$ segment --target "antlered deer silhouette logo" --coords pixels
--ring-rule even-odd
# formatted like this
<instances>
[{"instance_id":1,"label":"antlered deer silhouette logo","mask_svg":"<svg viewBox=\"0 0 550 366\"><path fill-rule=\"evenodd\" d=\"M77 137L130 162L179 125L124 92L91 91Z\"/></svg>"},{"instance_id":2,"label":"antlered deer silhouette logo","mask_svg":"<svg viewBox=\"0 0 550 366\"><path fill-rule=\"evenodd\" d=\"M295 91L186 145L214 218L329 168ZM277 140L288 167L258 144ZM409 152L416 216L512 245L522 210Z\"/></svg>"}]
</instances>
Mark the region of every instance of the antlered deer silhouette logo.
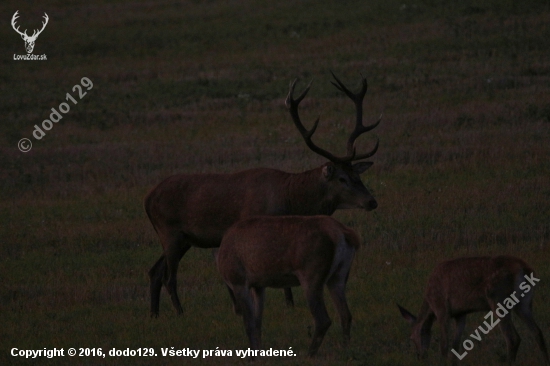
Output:
<instances>
[{"instance_id":1,"label":"antlered deer silhouette logo","mask_svg":"<svg viewBox=\"0 0 550 366\"><path fill-rule=\"evenodd\" d=\"M34 48L36 39L41 33L47 25L49 18L46 12L44 16L45 21L41 23L43 24L42 29L38 30L35 29L31 37L26 34L27 29L23 32L19 31L19 25L16 29L16 21L19 16L17 10L13 16L11 22L13 29L19 34L20 34L25 43L25 48L28 54L32 53Z\"/></svg>"}]
</instances>

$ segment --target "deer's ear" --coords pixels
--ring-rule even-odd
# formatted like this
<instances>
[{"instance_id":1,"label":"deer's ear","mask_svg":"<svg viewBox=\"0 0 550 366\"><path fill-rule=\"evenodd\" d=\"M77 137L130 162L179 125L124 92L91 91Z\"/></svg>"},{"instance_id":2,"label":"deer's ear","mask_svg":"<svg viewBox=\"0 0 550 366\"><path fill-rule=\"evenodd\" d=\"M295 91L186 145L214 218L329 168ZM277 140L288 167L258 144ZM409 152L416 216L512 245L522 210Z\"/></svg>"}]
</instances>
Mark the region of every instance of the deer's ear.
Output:
<instances>
[{"instance_id":1,"label":"deer's ear","mask_svg":"<svg viewBox=\"0 0 550 366\"><path fill-rule=\"evenodd\" d=\"M323 175L326 180L330 180L334 174L335 170L335 167L331 164L327 164L329 165L325 165L322 170Z\"/></svg>"},{"instance_id":2,"label":"deer's ear","mask_svg":"<svg viewBox=\"0 0 550 366\"><path fill-rule=\"evenodd\" d=\"M364 172L374 164L371 162L361 162L354 164L352 167L354 172L358 174L362 174Z\"/></svg>"},{"instance_id":3,"label":"deer's ear","mask_svg":"<svg viewBox=\"0 0 550 366\"><path fill-rule=\"evenodd\" d=\"M397 305L398 307L402 316L411 324L412 324L416 321L416 317L408 311L402 307L398 304Z\"/></svg>"},{"instance_id":4,"label":"deer's ear","mask_svg":"<svg viewBox=\"0 0 550 366\"><path fill-rule=\"evenodd\" d=\"M24 41L25 39L25 35L23 34L22 33L21 37Z\"/></svg>"}]
</instances>

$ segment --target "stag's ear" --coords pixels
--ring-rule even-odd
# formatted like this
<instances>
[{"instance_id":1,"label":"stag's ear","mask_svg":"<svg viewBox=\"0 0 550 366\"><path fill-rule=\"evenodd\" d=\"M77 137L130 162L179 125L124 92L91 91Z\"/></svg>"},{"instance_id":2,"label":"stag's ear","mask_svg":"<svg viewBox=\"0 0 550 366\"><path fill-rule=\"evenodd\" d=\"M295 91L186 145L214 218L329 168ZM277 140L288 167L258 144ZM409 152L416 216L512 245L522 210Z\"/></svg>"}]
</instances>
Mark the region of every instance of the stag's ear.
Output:
<instances>
[{"instance_id":1,"label":"stag's ear","mask_svg":"<svg viewBox=\"0 0 550 366\"><path fill-rule=\"evenodd\" d=\"M335 167L331 164L328 164L324 166L322 170L323 175L326 180L330 180L333 176L335 171Z\"/></svg>"},{"instance_id":2,"label":"stag's ear","mask_svg":"<svg viewBox=\"0 0 550 366\"><path fill-rule=\"evenodd\" d=\"M374 164L371 162L361 162L354 164L352 167L354 172L358 174L362 174L364 172Z\"/></svg>"},{"instance_id":3,"label":"stag's ear","mask_svg":"<svg viewBox=\"0 0 550 366\"><path fill-rule=\"evenodd\" d=\"M412 324L416 321L416 317L408 311L402 307L398 304L397 305L398 307L402 316L411 324Z\"/></svg>"}]
</instances>

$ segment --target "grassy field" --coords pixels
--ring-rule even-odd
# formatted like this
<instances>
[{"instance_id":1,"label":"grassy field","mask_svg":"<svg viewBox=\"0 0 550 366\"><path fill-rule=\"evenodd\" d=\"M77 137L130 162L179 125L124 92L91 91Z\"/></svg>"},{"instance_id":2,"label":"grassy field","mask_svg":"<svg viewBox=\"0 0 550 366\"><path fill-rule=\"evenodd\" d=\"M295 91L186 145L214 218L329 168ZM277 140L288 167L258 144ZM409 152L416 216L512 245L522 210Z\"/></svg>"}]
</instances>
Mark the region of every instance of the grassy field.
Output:
<instances>
[{"instance_id":1,"label":"grassy field","mask_svg":"<svg viewBox=\"0 0 550 366\"><path fill-rule=\"evenodd\" d=\"M178 282L185 315L177 317L163 289L159 319L149 319L148 271L161 254L159 241L143 210L143 198L149 189L169 175L182 172L232 172L260 166L296 172L316 167L325 161L306 148L283 104L291 79L300 78L298 90L313 78L313 87L299 109L306 124L322 116L315 142L341 155L354 118L353 104L329 83L331 69L351 88L357 88L361 73L370 81L365 103L365 123L374 121L383 113L382 124L359 141L359 150L369 149L378 136L381 146L363 180L376 195L380 207L369 213L357 210L339 211L334 217L358 230L364 242L351 273L347 296L354 319L351 345L343 349L337 313L329 303L333 323L315 360L307 359L308 329L313 323L301 291L295 290L296 308L285 308L282 290L269 290L267 296L263 332L264 348L293 349L297 357L259 359L259 365L418 365L408 338L410 328L400 316L395 302L417 312L427 277L438 261L459 256L515 254L533 266L541 279L535 298L534 314L550 346L550 3L546 0L416 1L272 1L266 6L254 1L46 1L26 3L9 0L0 3L0 279L0 364L45 365L107 365L246 364L234 352L249 347L241 319L232 314L230 301L209 250L191 249L182 260ZM12 349L76 348L129 349L154 348L158 357L73 357L27 360L9 355ZM460 365L504 365L507 347L497 328L476 344ZM10 26L10 18L19 9L21 29L39 28L45 11L51 20L37 40L34 55L47 54L47 61L14 61L12 54L25 54L23 42ZM86 76L94 85L39 141L32 133L67 97ZM522 341L517 359L521 365L541 365L541 357L528 328L516 322ZM234 351L232 357L188 358L161 356L161 348ZM438 363L439 333L435 325L428 364ZM469 317L465 337L484 321L482 312ZM33 149L25 154L16 147L21 138L31 139Z\"/></svg>"}]
</instances>

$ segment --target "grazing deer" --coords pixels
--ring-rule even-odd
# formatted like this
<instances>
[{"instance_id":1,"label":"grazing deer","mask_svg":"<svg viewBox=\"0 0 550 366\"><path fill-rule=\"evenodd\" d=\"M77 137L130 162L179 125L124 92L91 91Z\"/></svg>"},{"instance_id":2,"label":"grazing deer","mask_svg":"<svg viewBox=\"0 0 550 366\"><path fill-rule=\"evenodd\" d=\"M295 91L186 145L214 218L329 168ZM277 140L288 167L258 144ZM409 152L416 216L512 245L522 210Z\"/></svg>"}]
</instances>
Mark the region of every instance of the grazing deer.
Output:
<instances>
[{"instance_id":1,"label":"grazing deer","mask_svg":"<svg viewBox=\"0 0 550 366\"><path fill-rule=\"evenodd\" d=\"M378 149L378 140L372 151L356 155L355 142L360 135L373 129L380 123L380 119L372 125L364 126L362 122L362 103L367 90L367 82L363 77L361 90L357 93L352 93L333 75L336 81L335 86L353 100L356 108L356 125L347 142L347 155L336 156L314 144L311 139L320 119L315 122L311 130L305 128L298 115L298 106L309 90L310 84L297 99L293 98L296 81L292 82L285 103L289 110L294 123L309 148L330 161L314 169L295 174L273 169L261 168L247 170L231 174L183 174L171 176L156 186L145 198L145 210L161 241L164 251L162 255L150 270L151 316L158 316L160 291L163 283L171 297L172 303L179 315L183 312L177 293L176 283L178 264L186 252L193 246L201 248L215 248L219 246L225 231L237 221L254 215L332 215L336 209L360 208L371 211L377 207L377 203L360 179L360 175L371 166L373 162L351 162L372 157ZM288 303L292 303L292 296L289 289L286 293Z\"/></svg>"},{"instance_id":2,"label":"grazing deer","mask_svg":"<svg viewBox=\"0 0 550 366\"><path fill-rule=\"evenodd\" d=\"M217 254L217 266L224 280L233 293L234 309L237 314L242 313L251 349L256 350L261 347L261 325L265 291L265 287L291 287L301 285L304 290L308 305L315 321L315 330L308 354L312 357L316 353L331 323L324 301L323 288L327 286L340 317L345 343L350 340L351 315L346 301L345 288L355 252L360 247L360 240L354 231L329 216L257 216L238 222L229 229L224 236Z\"/></svg>"},{"instance_id":3,"label":"grazing deer","mask_svg":"<svg viewBox=\"0 0 550 366\"><path fill-rule=\"evenodd\" d=\"M448 323L451 318L456 321L456 329L452 352L460 359L464 356L459 354L461 336L465 326L466 316L471 312L492 311L485 316L484 326L480 326L481 334L477 331L472 334L472 338L478 340L498 323L506 339L509 360L514 362L520 342L520 338L512 322L511 309L517 314L534 334L539 347L547 364L549 363L548 355L542 332L534 320L532 314L533 286L539 279L533 278L534 270L522 260L511 256L497 256L493 257L481 257L461 258L442 262L434 270L429 278L420 312L417 318L399 305L398 306L403 317L412 324L412 339L416 347L417 354L420 358L424 358L430 342L432 324L437 318L441 333L440 347L441 355L446 358L448 351ZM473 345L472 341L468 340L464 341Z\"/></svg>"},{"instance_id":4,"label":"grazing deer","mask_svg":"<svg viewBox=\"0 0 550 366\"><path fill-rule=\"evenodd\" d=\"M16 27L16 21L19 16L17 10L13 16L11 22L12 27L21 37L24 40L27 53L32 53L35 45L36 40L41 33L45 28L49 20L48 14L43 15L44 20L42 23L42 29L38 30L35 29L32 35L30 36L27 35L26 30L23 32L19 31L19 26Z\"/></svg>"}]
</instances>

